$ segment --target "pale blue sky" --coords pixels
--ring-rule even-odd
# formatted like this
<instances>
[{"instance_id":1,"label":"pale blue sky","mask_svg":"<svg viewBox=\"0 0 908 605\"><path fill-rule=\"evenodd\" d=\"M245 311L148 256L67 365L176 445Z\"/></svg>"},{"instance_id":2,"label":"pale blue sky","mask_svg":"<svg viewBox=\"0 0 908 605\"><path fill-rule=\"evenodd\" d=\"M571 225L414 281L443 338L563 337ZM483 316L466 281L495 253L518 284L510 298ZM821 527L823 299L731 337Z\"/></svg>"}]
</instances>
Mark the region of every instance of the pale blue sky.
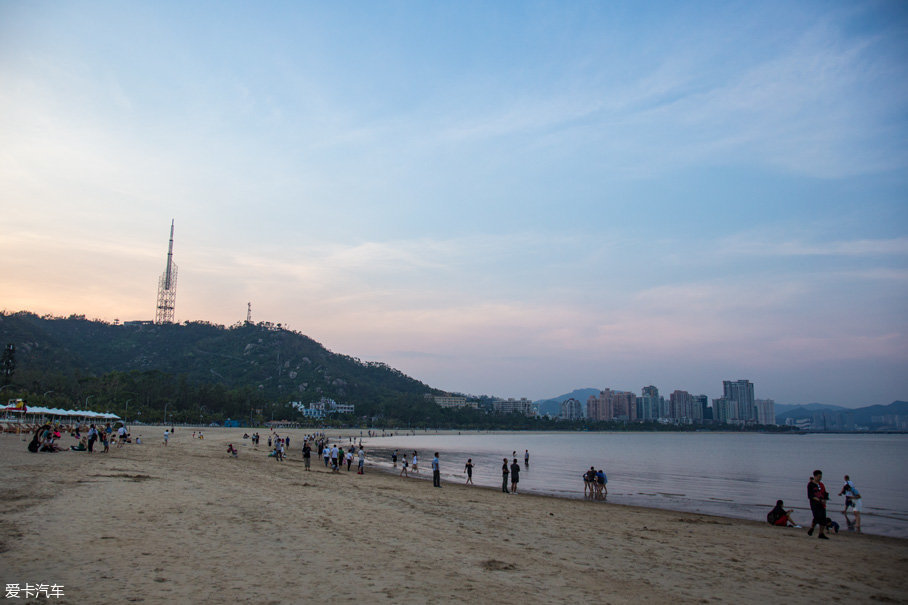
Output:
<instances>
[{"instance_id":1,"label":"pale blue sky","mask_svg":"<svg viewBox=\"0 0 908 605\"><path fill-rule=\"evenodd\" d=\"M908 398L908 10L903 2L699 3L354 3L0 2L0 307L109 319L151 318L171 218L176 218L177 319L235 323L252 300L254 319L285 323L341 353L382 360L438 388L536 399L588 386L638 390L646 384L719 396L723 379L751 378L758 394L785 403L819 401L853 406Z\"/></svg>"}]
</instances>

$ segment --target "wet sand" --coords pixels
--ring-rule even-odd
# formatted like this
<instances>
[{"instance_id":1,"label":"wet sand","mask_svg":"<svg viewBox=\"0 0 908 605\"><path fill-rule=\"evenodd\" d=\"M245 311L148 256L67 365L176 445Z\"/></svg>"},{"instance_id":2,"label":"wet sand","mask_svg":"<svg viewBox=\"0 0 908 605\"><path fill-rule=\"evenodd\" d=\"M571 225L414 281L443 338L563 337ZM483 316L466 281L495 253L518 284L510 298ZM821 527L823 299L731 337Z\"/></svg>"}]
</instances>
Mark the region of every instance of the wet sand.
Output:
<instances>
[{"instance_id":1,"label":"wet sand","mask_svg":"<svg viewBox=\"0 0 908 605\"><path fill-rule=\"evenodd\" d=\"M20 436L0 434L0 504L0 570L4 584L63 584L61 603L135 602L150 603L300 603L306 601L415 603L478 600L531 603L590 600L612 603L667 602L727 602L908 601L908 540L842 533L826 542L806 536L805 531L710 516L532 495L507 495L495 490L445 483L443 489L369 469L361 477L353 471L333 475L314 457L311 472L304 472L300 451L304 431L291 431L290 458L282 464L268 458L264 441L257 452L241 436L244 429L205 429L206 440L191 439L192 430L180 428L166 448L161 445L162 428L141 427L144 444L111 449L110 453L29 454ZM226 455L227 442L240 446L238 460Z\"/></svg>"}]
</instances>

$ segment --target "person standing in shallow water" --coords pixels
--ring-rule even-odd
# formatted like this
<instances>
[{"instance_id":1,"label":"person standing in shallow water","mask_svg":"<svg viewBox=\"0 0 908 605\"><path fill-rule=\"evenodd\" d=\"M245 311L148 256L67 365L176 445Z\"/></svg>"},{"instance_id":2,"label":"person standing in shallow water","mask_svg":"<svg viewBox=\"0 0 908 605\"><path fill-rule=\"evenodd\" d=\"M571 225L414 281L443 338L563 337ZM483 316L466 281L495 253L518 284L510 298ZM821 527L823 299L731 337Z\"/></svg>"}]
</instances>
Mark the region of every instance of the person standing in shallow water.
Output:
<instances>
[{"instance_id":1,"label":"person standing in shallow water","mask_svg":"<svg viewBox=\"0 0 908 605\"><path fill-rule=\"evenodd\" d=\"M511 473L511 493L516 494L518 493L518 486L519 480L520 466L516 457L515 457L512 464L510 469Z\"/></svg>"},{"instance_id":2,"label":"person standing in shallow water","mask_svg":"<svg viewBox=\"0 0 908 605\"><path fill-rule=\"evenodd\" d=\"M507 458L503 458L502 474L503 478L502 485L502 491L505 493L509 493L508 487L509 471L509 466Z\"/></svg>"},{"instance_id":3,"label":"person standing in shallow water","mask_svg":"<svg viewBox=\"0 0 908 605\"><path fill-rule=\"evenodd\" d=\"M528 450L525 450L524 459L524 469L528 471L529 465L529 455Z\"/></svg>"}]
</instances>

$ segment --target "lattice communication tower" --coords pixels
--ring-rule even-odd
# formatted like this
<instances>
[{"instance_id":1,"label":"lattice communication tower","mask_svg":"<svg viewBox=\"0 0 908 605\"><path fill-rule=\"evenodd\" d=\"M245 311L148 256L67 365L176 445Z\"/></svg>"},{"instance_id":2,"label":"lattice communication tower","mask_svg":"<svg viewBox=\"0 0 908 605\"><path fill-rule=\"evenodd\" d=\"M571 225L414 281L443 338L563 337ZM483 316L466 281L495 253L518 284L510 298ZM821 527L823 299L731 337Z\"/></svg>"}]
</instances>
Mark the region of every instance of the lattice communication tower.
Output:
<instances>
[{"instance_id":1,"label":"lattice communication tower","mask_svg":"<svg viewBox=\"0 0 908 605\"><path fill-rule=\"evenodd\" d=\"M156 324L174 323L174 310L176 293L177 275L177 266L173 262L173 245L174 221L172 220L167 258L167 263L165 271L159 279L159 283L155 319Z\"/></svg>"}]
</instances>

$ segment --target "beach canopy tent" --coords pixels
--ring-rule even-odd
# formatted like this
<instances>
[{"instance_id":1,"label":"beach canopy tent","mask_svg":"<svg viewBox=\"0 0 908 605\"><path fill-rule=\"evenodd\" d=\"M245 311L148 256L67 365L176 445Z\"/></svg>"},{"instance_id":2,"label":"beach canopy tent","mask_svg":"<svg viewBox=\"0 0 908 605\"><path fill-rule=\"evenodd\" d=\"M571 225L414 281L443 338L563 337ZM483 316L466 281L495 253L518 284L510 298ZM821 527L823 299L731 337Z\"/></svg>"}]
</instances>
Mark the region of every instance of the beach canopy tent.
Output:
<instances>
[{"instance_id":1,"label":"beach canopy tent","mask_svg":"<svg viewBox=\"0 0 908 605\"><path fill-rule=\"evenodd\" d=\"M21 407L15 406L0 408L0 411L35 416L70 417L92 419L117 420L120 418L117 414L96 412L85 410L71 410L33 406L25 406Z\"/></svg>"}]
</instances>

